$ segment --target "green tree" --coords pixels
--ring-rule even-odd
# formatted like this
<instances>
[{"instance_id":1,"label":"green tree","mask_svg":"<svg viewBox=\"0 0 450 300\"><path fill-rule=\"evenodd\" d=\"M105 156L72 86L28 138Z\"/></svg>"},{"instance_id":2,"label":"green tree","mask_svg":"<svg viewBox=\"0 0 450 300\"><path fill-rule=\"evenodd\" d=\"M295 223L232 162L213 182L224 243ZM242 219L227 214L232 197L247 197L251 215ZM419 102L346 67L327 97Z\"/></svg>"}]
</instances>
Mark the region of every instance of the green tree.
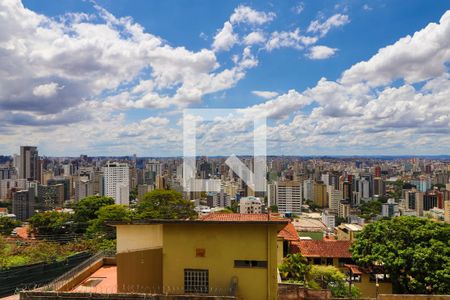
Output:
<instances>
[{"instance_id":1,"label":"green tree","mask_svg":"<svg viewBox=\"0 0 450 300\"><path fill-rule=\"evenodd\" d=\"M318 208L317 204L313 202L315 201L312 200L307 200L305 201L306 203L309 207L311 211L316 211Z\"/></svg>"},{"instance_id":2,"label":"green tree","mask_svg":"<svg viewBox=\"0 0 450 300\"><path fill-rule=\"evenodd\" d=\"M351 248L352 256L359 265L365 266L382 265L391 276L394 292L399 293L418 294L423 293L450 294L450 224L440 223L421 218L403 216L390 219L377 221L366 226L357 237Z\"/></svg>"},{"instance_id":3,"label":"green tree","mask_svg":"<svg viewBox=\"0 0 450 300\"><path fill-rule=\"evenodd\" d=\"M82 199L75 204L74 209L75 213L74 218L76 229L76 231L83 234L91 222L97 218L97 213L99 209L105 206L111 205L115 203L113 198L109 197L101 196L95 195L97 196L90 196Z\"/></svg>"},{"instance_id":4,"label":"green tree","mask_svg":"<svg viewBox=\"0 0 450 300\"><path fill-rule=\"evenodd\" d=\"M226 207L229 208L233 213L237 213L239 208L239 204L238 201L234 200L231 201L231 205L230 207Z\"/></svg>"},{"instance_id":5,"label":"green tree","mask_svg":"<svg viewBox=\"0 0 450 300\"><path fill-rule=\"evenodd\" d=\"M99 238L111 239L115 239L116 235L115 231L115 227L111 226L106 223L109 221L114 221L127 222L131 221L132 217L132 213L126 206L114 204L110 205L101 207L97 213L97 218L92 221L86 232L87 236Z\"/></svg>"},{"instance_id":6,"label":"green tree","mask_svg":"<svg viewBox=\"0 0 450 300\"><path fill-rule=\"evenodd\" d=\"M347 223L348 221L348 219L343 217L336 216L335 223L336 221L336 226L338 226L343 223Z\"/></svg>"},{"instance_id":7,"label":"green tree","mask_svg":"<svg viewBox=\"0 0 450 300\"><path fill-rule=\"evenodd\" d=\"M381 214L382 207L382 203L378 200L373 200L366 202L362 202L360 206L361 213L360 216L366 220L370 220L377 216Z\"/></svg>"},{"instance_id":8,"label":"green tree","mask_svg":"<svg viewBox=\"0 0 450 300\"><path fill-rule=\"evenodd\" d=\"M114 199L110 197L100 196L90 196L82 199L76 204L74 208L75 212L75 219L80 222L86 222L97 218L97 213L101 207L114 204Z\"/></svg>"},{"instance_id":9,"label":"green tree","mask_svg":"<svg viewBox=\"0 0 450 300\"><path fill-rule=\"evenodd\" d=\"M5 235L10 235L13 229L20 226L21 224L21 222L8 217L0 217L0 234Z\"/></svg>"},{"instance_id":10,"label":"green tree","mask_svg":"<svg viewBox=\"0 0 450 300\"><path fill-rule=\"evenodd\" d=\"M278 206L276 205L271 205L270 207L270 211L274 213L277 213L278 211Z\"/></svg>"},{"instance_id":11,"label":"green tree","mask_svg":"<svg viewBox=\"0 0 450 300\"><path fill-rule=\"evenodd\" d=\"M279 267L280 276L284 280L302 283L305 283L305 279L311 268L311 266L308 262L308 260L299 253L294 254L290 254L284 258L283 263Z\"/></svg>"},{"instance_id":12,"label":"green tree","mask_svg":"<svg viewBox=\"0 0 450 300\"><path fill-rule=\"evenodd\" d=\"M129 197L130 201L133 201L137 199L138 193L137 187L136 187L132 189L131 190L129 194Z\"/></svg>"},{"instance_id":13,"label":"green tree","mask_svg":"<svg viewBox=\"0 0 450 300\"><path fill-rule=\"evenodd\" d=\"M37 235L50 238L55 235L67 234L73 232L73 215L68 213L52 211L47 211L45 212L37 213L29 219L30 227L31 231Z\"/></svg>"},{"instance_id":14,"label":"green tree","mask_svg":"<svg viewBox=\"0 0 450 300\"><path fill-rule=\"evenodd\" d=\"M32 263L43 262L50 263L65 256L61 252L62 249L56 243L50 242L41 242L33 244L26 249L26 255Z\"/></svg>"},{"instance_id":15,"label":"green tree","mask_svg":"<svg viewBox=\"0 0 450 300\"><path fill-rule=\"evenodd\" d=\"M313 265L310 270L307 277L308 277L309 286L313 288L319 289L320 288L325 289L329 289L331 292L333 297L338 298L358 298L360 294L359 290L354 286L350 287L346 280L346 276L335 267L333 266Z\"/></svg>"},{"instance_id":16,"label":"green tree","mask_svg":"<svg viewBox=\"0 0 450 300\"><path fill-rule=\"evenodd\" d=\"M445 190L446 186L445 184L437 183L435 184L433 184L432 188L436 188L440 190L442 189Z\"/></svg>"},{"instance_id":17,"label":"green tree","mask_svg":"<svg viewBox=\"0 0 450 300\"><path fill-rule=\"evenodd\" d=\"M138 202L137 211L137 217L143 219L191 219L196 217L197 215L193 208L193 204L189 200L184 200L181 193L171 190L154 190L144 195L142 200Z\"/></svg>"}]
</instances>

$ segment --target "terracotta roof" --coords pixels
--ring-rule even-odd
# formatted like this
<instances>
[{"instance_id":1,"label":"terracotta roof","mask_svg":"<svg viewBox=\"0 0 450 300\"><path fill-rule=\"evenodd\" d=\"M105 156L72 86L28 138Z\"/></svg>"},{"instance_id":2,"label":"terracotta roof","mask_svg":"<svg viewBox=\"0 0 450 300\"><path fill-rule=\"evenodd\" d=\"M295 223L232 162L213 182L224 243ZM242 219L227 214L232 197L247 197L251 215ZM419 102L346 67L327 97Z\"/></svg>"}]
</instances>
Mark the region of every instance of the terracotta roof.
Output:
<instances>
[{"instance_id":1,"label":"terracotta roof","mask_svg":"<svg viewBox=\"0 0 450 300\"><path fill-rule=\"evenodd\" d=\"M28 233L28 226L24 225L25 226L15 228L17 236L18 237L19 237L23 239L27 239L29 238Z\"/></svg>"},{"instance_id":2,"label":"terracotta roof","mask_svg":"<svg viewBox=\"0 0 450 300\"><path fill-rule=\"evenodd\" d=\"M230 213L210 213L210 214L202 216L198 219L201 221L214 221L237 222L247 222L251 221L264 222L279 222L284 220L288 223L288 220L266 214L250 214Z\"/></svg>"},{"instance_id":3,"label":"terracotta roof","mask_svg":"<svg viewBox=\"0 0 450 300\"><path fill-rule=\"evenodd\" d=\"M297 242L293 242L291 246L291 253L297 253L301 252L302 255L306 257L318 257L341 258L351 258L351 253L348 251L351 245L351 241L337 240L302 240Z\"/></svg>"},{"instance_id":4,"label":"terracotta roof","mask_svg":"<svg viewBox=\"0 0 450 300\"><path fill-rule=\"evenodd\" d=\"M135 225L158 224L189 224L212 223L222 224L233 223L240 223L263 224L276 224L282 226L286 226L289 221L288 219L283 218L272 215L264 214L249 214L227 213L211 213L206 215L201 216L197 219L150 219L134 220L130 222L116 221L110 221L106 223L112 226L125 225Z\"/></svg>"},{"instance_id":5,"label":"terracotta roof","mask_svg":"<svg viewBox=\"0 0 450 300\"><path fill-rule=\"evenodd\" d=\"M360 275L364 273L360 268L359 266L351 264L344 264L344 268L345 267L349 269L350 269L351 273L355 275Z\"/></svg>"},{"instance_id":6,"label":"terracotta roof","mask_svg":"<svg viewBox=\"0 0 450 300\"><path fill-rule=\"evenodd\" d=\"M300 238L297 231L294 226L290 221L278 234L278 237L280 237L288 241L299 241L300 239Z\"/></svg>"},{"instance_id":7,"label":"terracotta roof","mask_svg":"<svg viewBox=\"0 0 450 300\"><path fill-rule=\"evenodd\" d=\"M0 212L5 213L7 213L8 212L7 208L1 207L0 208Z\"/></svg>"}]
</instances>

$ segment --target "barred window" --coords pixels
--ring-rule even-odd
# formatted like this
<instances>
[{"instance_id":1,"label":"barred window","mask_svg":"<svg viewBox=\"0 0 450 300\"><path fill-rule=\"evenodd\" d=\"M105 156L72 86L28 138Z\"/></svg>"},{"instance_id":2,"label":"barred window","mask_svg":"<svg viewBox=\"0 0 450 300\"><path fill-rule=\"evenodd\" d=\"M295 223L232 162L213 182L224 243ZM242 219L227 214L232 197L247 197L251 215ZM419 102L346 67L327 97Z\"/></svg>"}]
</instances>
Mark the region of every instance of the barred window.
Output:
<instances>
[{"instance_id":1,"label":"barred window","mask_svg":"<svg viewBox=\"0 0 450 300\"><path fill-rule=\"evenodd\" d=\"M190 269L185 269L184 272L184 287L185 293L208 293L209 287L209 274L208 270Z\"/></svg>"}]
</instances>

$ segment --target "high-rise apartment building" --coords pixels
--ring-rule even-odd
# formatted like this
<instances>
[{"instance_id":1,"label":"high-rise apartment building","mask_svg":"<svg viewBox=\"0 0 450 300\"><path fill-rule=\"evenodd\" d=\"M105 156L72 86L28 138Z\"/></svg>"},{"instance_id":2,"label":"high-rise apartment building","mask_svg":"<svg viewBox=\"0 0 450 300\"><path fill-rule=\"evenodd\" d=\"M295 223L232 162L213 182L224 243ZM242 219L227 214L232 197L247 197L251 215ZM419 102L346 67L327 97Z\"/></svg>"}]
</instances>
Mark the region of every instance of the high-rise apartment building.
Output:
<instances>
[{"instance_id":1,"label":"high-rise apartment building","mask_svg":"<svg viewBox=\"0 0 450 300\"><path fill-rule=\"evenodd\" d=\"M314 200L314 180L310 179L308 179L303 181L303 200Z\"/></svg>"},{"instance_id":2,"label":"high-rise apartment building","mask_svg":"<svg viewBox=\"0 0 450 300\"><path fill-rule=\"evenodd\" d=\"M104 191L104 195L114 198L116 204L122 204L129 205L129 167L127 163L111 162L108 161L103 168Z\"/></svg>"},{"instance_id":3,"label":"high-rise apartment building","mask_svg":"<svg viewBox=\"0 0 450 300\"><path fill-rule=\"evenodd\" d=\"M373 180L374 191L374 195L383 196L385 192L385 186L383 181L382 178L378 177L375 177Z\"/></svg>"},{"instance_id":4,"label":"high-rise apartment building","mask_svg":"<svg viewBox=\"0 0 450 300\"><path fill-rule=\"evenodd\" d=\"M76 181L75 186L75 200L78 201L89 196L95 195L94 194L94 185L92 181L88 179L84 178L83 178Z\"/></svg>"},{"instance_id":5,"label":"high-rise apartment building","mask_svg":"<svg viewBox=\"0 0 450 300\"><path fill-rule=\"evenodd\" d=\"M279 181L276 186L276 195L278 210L281 213L301 213L302 197L302 187L300 182L296 181Z\"/></svg>"},{"instance_id":6,"label":"high-rise apartment building","mask_svg":"<svg viewBox=\"0 0 450 300\"><path fill-rule=\"evenodd\" d=\"M339 208L340 203L343 199L343 195L342 191L338 190L335 189L334 186L327 186L327 192L329 211L332 213L338 214Z\"/></svg>"},{"instance_id":7,"label":"high-rise apartment building","mask_svg":"<svg viewBox=\"0 0 450 300\"><path fill-rule=\"evenodd\" d=\"M32 187L31 189L13 192L12 199L12 213L15 214L17 219L22 221L26 220L34 215L35 207L35 193Z\"/></svg>"},{"instance_id":8,"label":"high-rise apartment building","mask_svg":"<svg viewBox=\"0 0 450 300\"><path fill-rule=\"evenodd\" d=\"M314 183L314 202L318 207L323 208L328 206L327 195L327 188L326 190L327 184L326 186L322 181Z\"/></svg>"},{"instance_id":9,"label":"high-rise apartment building","mask_svg":"<svg viewBox=\"0 0 450 300\"><path fill-rule=\"evenodd\" d=\"M65 198L64 194L64 184L58 183L59 184L47 185L38 185L37 190L37 197L40 205L43 210L49 210L57 208L63 206Z\"/></svg>"},{"instance_id":10,"label":"high-rise apartment building","mask_svg":"<svg viewBox=\"0 0 450 300\"><path fill-rule=\"evenodd\" d=\"M26 179L31 181L36 180L40 181L40 165L37 147L33 146L21 146L20 149L19 173L19 178Z\"/></svg>"}]
</instances>

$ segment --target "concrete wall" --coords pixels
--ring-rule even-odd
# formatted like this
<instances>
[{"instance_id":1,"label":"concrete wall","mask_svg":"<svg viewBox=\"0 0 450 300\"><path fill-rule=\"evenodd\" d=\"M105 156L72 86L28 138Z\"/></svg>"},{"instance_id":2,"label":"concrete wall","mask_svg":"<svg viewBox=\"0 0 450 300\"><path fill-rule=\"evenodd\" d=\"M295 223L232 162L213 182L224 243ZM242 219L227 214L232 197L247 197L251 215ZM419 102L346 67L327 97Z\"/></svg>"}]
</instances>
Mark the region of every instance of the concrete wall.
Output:
<instances>
[{"instance_id":1,"label":"concrete wall","mask_svg":"<svg viewBox=\"0 0 450 300\"><path fill-rule=\"evenodd\" d=\"M238 280L237 296L242 299L251 300L277 299L277 230L276 225L255 224L205 224L164 224L163 239L163 278L164 286L184 287L184 269L207 269L209 273L209 288L228 289L234 275ZM234 268L234 260L255 260L268 262L268 268ZM204 249L205 253L204 257L196 257L196 249Z\"/></svg>"},{"instance_id":2,"label":"concrete wall","mask_svg":"<svg viewBox=\"0 0 450 300\"><path fill-rule=\"evenodd\" d=\"M363 274L361 277L361 282L353 282L354 286L358 288L360 290L362 298L363 297L368 297L375 298L377 294L376 283L370 281L370 276L367 274ZM392 292L392 283L390 282L379 282L378 295L383 294L391 294Z\"/></svg>"},{"instance_id":3,"label":"concrete wall","mask_svg":"<svg viewBox=\"0 0 450 300\"><path fill-rule=\"evenodd\" d=\"M162 248L157 249L152 249L139 251L118 253L116 257L117 259L117 286L118 292L145 292L159 290L163 286L162 277Z\"/></svg>"},{"instance_id":4,"label":"concrete wall","mask_svg":"<svg viewBox=\"0 0 450 300\"><path fill-rule=\"evenodd\" d=\"M236 299L235 297L221 296L177 295L164 295L134 294L127 294L123 293L113 294L89 293L55 292L44 292L29 291L25 292L20 292L20 300L61 300L65 299L69 300L78 299L86 299L109 300L113 299L128 300L174 300L232 300Z\"/></svg>"},{"instance_id":5,"label":"concrete wall","mask_svg":"<svg viewBox=\"0 0 450 300\"><path fill-rule=\"evenodd\" d=\"M278 300L288 300L311 299L331 299L332 297L330 290L313 290L304 288L302 285L289 283L283 283L279 284L278 291Z\"/></svg>"},{"instance_id":6,"label":"concrete wall","mask_svg":"<svg viewBox=\"0 0 450 300\"><path fill-rule=\"evenodd\" d=\"M149 249L162 248L162 225L154 224L156 225L120 225L116 226L117 230L117 253L135 251Z\"/></svg>"}]
</instances>

